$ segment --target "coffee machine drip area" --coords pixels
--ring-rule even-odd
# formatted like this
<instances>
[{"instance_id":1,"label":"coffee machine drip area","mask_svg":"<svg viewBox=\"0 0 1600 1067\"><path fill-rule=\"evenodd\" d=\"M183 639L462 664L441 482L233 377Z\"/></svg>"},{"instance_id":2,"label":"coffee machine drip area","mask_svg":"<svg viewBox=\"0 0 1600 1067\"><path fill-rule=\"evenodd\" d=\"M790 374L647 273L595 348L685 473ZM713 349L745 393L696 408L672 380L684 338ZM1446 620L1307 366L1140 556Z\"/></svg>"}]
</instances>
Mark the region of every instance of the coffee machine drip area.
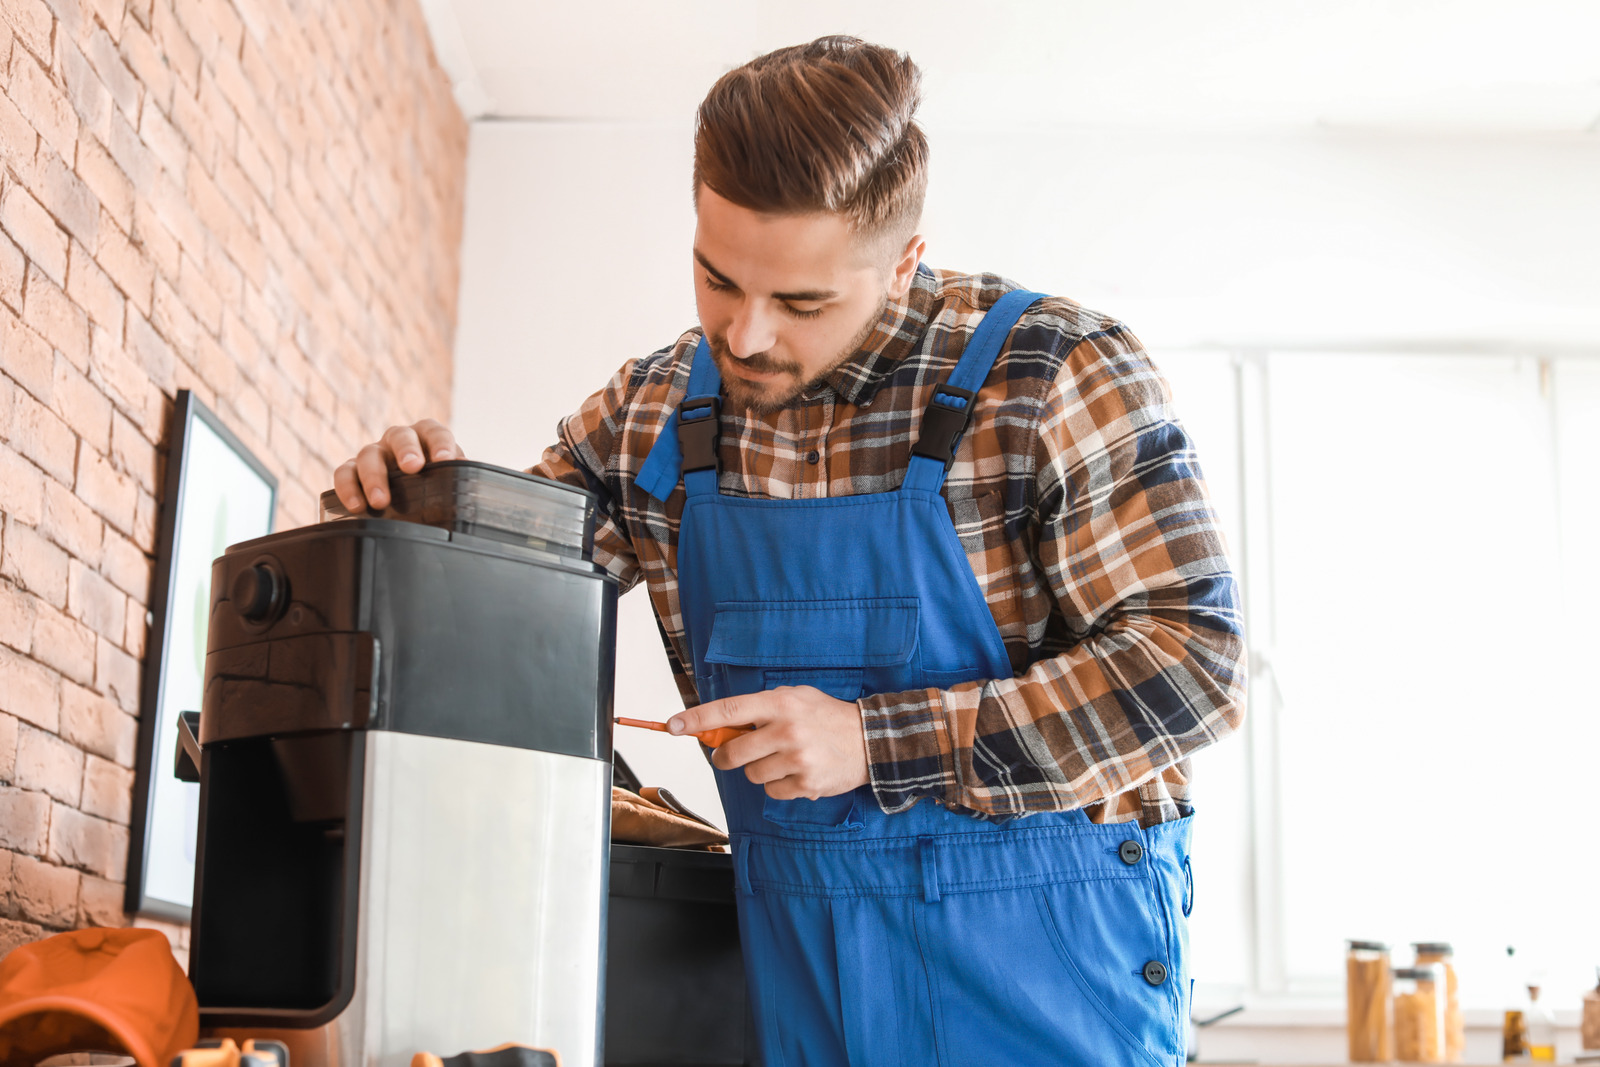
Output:
<instances>
[{"instance_id":1,"label":"coffee machine drip area","mask_svg":"<svg viewBox=\"0 0 1600 1067\"><path fill-rule=\"evenodd\" d=\"M316 1032L327 1059L348 1065L406 1065L419 1050L446 1055L513 1042L554 1050L565 1067L599 1063L605 954L616 582L591 560L595 497L583 490L462 460L393 477L393 505L375 516L350 516L327 493L322 523L235 545L214 562L197 765L201 786L190 973L208 1031Z\"/></svg>"}]
</instances>

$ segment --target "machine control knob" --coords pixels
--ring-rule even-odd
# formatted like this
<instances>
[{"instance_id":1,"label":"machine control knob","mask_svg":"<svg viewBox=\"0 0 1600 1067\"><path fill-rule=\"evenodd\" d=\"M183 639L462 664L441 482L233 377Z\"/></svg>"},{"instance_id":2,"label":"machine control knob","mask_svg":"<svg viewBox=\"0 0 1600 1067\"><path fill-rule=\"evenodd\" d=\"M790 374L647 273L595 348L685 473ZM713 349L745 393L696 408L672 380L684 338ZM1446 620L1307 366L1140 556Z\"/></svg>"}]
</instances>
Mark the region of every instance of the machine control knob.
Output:
<instances>
[{"instance_id":1,"label":"machine control knob","mask_svg":"<svg viewBox=\"0 0 1600 1067\"><path fill-rule=\"evenodd\" d=\"M275 615L284 602L285 582L275 568L265 563L258 563L238 573L232 583L230 591L230 601L242 617L248 621L257 622L265 621Z\"/></svg>"}]
</instances>

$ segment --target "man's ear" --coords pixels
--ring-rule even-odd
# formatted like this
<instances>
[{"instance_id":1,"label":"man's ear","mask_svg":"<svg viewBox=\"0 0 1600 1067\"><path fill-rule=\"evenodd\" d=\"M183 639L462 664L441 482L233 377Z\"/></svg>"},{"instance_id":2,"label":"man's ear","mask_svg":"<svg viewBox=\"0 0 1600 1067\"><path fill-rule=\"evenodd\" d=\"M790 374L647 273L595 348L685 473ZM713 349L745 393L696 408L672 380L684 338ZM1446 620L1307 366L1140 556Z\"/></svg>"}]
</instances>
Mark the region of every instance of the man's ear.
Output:
<instances>
[{"instance_id":1,"label":"man's ear","mask_svg":"<svg viewBox=\"0 0 1600 1067\"><path fill-rule=\"evenodd\" d=\"M926 249L926 240L922 234L914 233L907 241L897 260L892 267L887 290L889 297L896 300L903 299L908 292L917 268L922 259Z\"/></svg>"}]
</instances>

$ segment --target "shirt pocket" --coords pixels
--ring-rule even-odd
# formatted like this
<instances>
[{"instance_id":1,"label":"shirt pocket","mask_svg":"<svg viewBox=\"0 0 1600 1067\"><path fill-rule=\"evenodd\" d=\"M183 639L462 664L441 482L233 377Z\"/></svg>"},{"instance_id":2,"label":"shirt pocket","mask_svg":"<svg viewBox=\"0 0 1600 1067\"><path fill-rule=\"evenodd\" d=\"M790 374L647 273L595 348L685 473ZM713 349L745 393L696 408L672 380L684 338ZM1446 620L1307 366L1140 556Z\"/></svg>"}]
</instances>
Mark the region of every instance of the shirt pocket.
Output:
<instances>
[{"instance_id":1,"label":"shirt pocket","mask_svg":"<svg viewBox=\"0 0 1600 1067\"><path fill-rule=\"evenodd\" d=\"M918 599L889 597L787 602L729 603L717 605L704 662L719 695L738 695L788 686L809 685L839 700L853 701L879 688L884 680L902 676L915 668L919 613ZM783 831L859 831L862 790L816 800L763 800L763 816Z\"/></svg>"}]
</instances>

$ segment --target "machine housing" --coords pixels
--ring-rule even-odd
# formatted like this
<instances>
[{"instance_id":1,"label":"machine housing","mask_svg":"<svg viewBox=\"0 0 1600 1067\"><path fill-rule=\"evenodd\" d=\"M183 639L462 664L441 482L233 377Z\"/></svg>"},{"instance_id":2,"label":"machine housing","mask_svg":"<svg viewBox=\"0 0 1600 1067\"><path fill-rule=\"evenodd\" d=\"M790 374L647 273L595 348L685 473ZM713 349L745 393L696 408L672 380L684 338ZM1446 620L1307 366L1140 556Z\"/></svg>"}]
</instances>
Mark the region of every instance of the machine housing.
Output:
<instances>
[{"instance_id":1,"label":"machine housing","mask_svg":"<svg viewBox=\"0 0 1600 1067\"><path fill-rule=\"evenodd\" d=\"M601 1063L616 581L588 559L594 498L585 492L479 464L438 464L454 482L532 482L523 504L559 513L553 537L504 536L491 525L421 524L412 517L342 519L237 544L213 564L200 741L200 813L190 970L205 1028L331 1029L327 1043L345 1064L403 1065L423 1049L443 1056L511 1041L554 1049L567 1067Z\"/></svg>"}]
</instances>

